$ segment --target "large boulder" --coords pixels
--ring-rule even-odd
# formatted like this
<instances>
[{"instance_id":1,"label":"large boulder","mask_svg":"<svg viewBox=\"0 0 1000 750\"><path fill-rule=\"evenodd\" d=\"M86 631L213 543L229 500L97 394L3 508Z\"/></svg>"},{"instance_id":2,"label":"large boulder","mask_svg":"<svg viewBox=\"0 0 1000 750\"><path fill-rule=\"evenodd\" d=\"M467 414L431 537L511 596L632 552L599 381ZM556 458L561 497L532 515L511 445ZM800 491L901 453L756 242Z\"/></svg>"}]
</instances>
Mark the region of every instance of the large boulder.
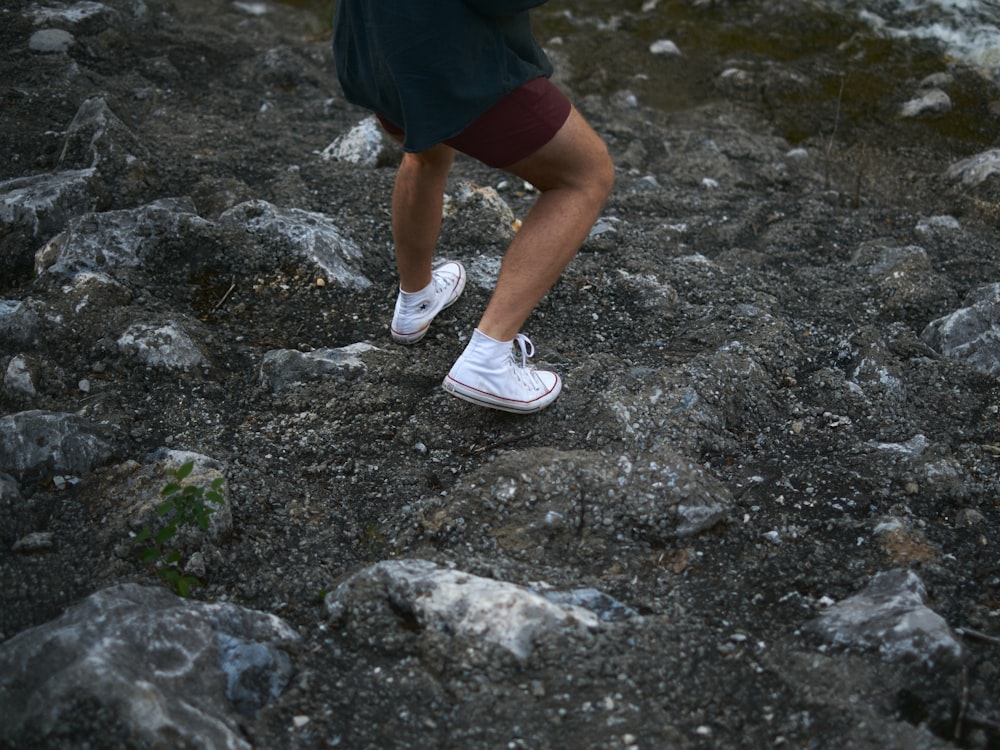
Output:
<instances>
[{"instance_id":1,"label":"large boulder","mask_svg":"<svg viewBox=\"0 0 1000 750\"><path fill-rule=\"evenodd\" d=\"M223 750L243 750L252 747L240 729L241 717L249 716L282 693L294 673L289 650L298 638L294 630L276 616L223 603L209 604L181 599L163 589L124 584L97 592L50 623L19 633L0 648L0 741L20 747L58 747L59 738L72 737L77 727L93 733L94 715L105 717L128 747L194 747Z\"/></svg>"},{"instance_id":2,"label":"large boulder","mask_svg":"<svg viewBox=\"0 0 1000 750\"><path fill-rule=\"evenodd\" d=\"M0 470L21 479L36 477L49 473L82 474L103 463L111 457L112 446L97 427L87 420L74 414L33 410L0 417Z\"/></svg>"}]
</instances>

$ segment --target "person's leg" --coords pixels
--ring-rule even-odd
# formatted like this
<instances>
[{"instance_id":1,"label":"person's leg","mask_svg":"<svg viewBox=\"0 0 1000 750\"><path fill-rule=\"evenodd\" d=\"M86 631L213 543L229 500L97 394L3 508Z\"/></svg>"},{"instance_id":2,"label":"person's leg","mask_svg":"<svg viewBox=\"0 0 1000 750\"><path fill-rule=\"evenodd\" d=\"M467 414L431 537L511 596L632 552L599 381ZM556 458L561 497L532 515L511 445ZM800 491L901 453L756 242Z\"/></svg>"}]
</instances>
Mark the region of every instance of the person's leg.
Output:
<instances>
[{"instance_id":1,"label":"person's leg","mask_svg":"<svg viewBox=\"0 0 1000 750\"><path fill-rule=\"evenodd\" d=\"M537 304L558 278L586 238L601 211L613 185L614 167L604 143L574 108L564 125L550 141L533 154L505 169L532 184L541 192L504 256L495 289L478 327L484 334L498 341L512 340Z\"/></svg>"},{"instance_id":2,"label":"person's leg","mask_svg":"<svg viewBox=\"0 0 1000 750\"><path fill-rule=\"evenodd\" d=\"M432 271L432 262L441 227L444 190L455 152L451 147L441 144L419 153L405 153L397 173L392 200L392 228L400 287L390 327L391 336L398 343L413 344L423 339L431 323L440 312L454 303L463 292L466 282L465 270L460 263L452 261L441 265Z\"/></svg>"},{"instance_id":3,"label":"person's leg","mask_svg":"<svg viewBox=\"0 0 1000 750\"><path fill-rule=\"evenodd\" d=\"M420 153L405 153L397 173L392 199L392 230L401 291L416 292L425 288L431 281L432 262L441 227L443 199L447 179L456 152L448 145L440 144Z\"/></svg>"},{"instance_id":4,"label":"person's leg","mask_svg":"<svg viewBox=\"0 0 1000 750\"><path fill-rule=\"evenodd\" d=\"M479 324L467 346L443 382L444 389L455 396L485 407L526 414L545 408L560 395L562 384L557 372L533 369L526 364L535 351L529 339L519 333L521 326L576 253L602 209L613 185L614 169L605 145L574 108L568 118L552 139L529 156L508 167L508 171L532 183L541 193L505 254L494 292ZM512 353L515 342L521 350L520 361Z\"/></svg>"}]
</instances>

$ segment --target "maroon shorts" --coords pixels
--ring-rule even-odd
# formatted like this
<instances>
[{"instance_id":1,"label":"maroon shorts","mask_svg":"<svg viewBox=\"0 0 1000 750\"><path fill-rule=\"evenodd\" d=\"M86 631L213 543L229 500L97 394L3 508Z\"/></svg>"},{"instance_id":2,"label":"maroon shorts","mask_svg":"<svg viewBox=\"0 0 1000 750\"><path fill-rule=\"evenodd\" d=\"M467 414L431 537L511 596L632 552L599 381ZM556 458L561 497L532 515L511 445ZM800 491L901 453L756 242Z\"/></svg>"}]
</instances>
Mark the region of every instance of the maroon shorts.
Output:
<instances>
[{"instance_id":1,"label":"maroon shorts","mask_svg":"<svg viewBox=\"0 0 1000 750\"><path fill-rule=\"evenodd\" d=\"M552 139L569 117L571 104L567 97L546 78L540 77L526 83L508 94L455 137L445 140L445 144L492 167L499 168L507 167L532 154ZM380 115L376 115L387 132L398 137L403 136L404 131Z\"/></svg>"}]
</instances>

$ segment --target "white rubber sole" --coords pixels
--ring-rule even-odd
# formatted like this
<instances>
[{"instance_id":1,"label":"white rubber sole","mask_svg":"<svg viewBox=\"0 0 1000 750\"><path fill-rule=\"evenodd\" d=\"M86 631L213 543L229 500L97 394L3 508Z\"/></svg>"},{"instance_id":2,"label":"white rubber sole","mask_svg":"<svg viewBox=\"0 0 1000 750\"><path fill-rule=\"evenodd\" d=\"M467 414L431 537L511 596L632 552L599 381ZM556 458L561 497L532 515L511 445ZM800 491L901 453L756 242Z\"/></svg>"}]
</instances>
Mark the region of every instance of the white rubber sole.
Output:
<instances>
[{"instance_id":1,"label":"white rubber sole","mask_svg":"<svg viewBox=\"0 0 1000 750\"><path fill-rule=\"evenodd\" d=\"M451 395L476 405L517 414L532 414L545 408L555 401L561 391L562 381L558 376L552 388L544 394L531 401L519 401L505 398L470 387L454 379L449 375L442 384L442 388Z\"/></svg>"}]
</instances>

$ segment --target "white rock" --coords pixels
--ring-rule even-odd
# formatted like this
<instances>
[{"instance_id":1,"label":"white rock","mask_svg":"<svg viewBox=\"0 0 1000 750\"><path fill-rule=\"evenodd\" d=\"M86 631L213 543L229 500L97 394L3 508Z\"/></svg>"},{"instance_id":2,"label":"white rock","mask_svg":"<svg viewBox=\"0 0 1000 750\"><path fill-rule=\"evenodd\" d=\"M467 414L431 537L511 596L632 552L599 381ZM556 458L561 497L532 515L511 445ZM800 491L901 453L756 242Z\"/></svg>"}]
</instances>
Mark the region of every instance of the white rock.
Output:
<instances>
[{"instance_id":1,"label":"white rock","mask_svg":"<svg viewBox=\"0 0 1000 750\"><path fill-rule=\"evenodd\" d=\"M287 349L267 351L262 360L259 377L260 384L275 393L279 392L287 387L317 380L325 376L335 376L346 377L354 372L367 369L362 357L364 353L371 351L379 351L377 347L365 342L359 342L339 348L323 348L308 352Z\"/></svg>"},{"instance_id":2,"label":"white rock","mask_svg":"<svg viewBox=\"0 0 1000 750\"><path fill-rule=\"evenodd\" d=\"M956 218L948 215L940 215L927 218L918 222L915 228L916 234L922 237L926 237L941 234L958 232L961 228L961 224Z\"/></svg>"},{"instance_id":3,"label":"white rock","mask_svg":"<svg viewBox=\"0 0 1000 750\"><path fill-rule=\"evenodd\" d=\"M972 187L978 186L993 175L1000 174L1000 149L992 149L959 161L950 166L946 172L946 177L953 180L960 180L965 185Z\"/></svg>"},{"instance_id":4,"label":"white rock","mask_svg":"<svg viewBox=\"0 0 1000 750\"><path fill-rule=\"evenodd\" d=\"M946 665L956 665L961 658L962 648L958 638L943 618L928 607L924 584L913 571L898 569L877 574L863 591L830 607L805 627L807 631L815 633L832 645L878 651L887 662L916 662L930 669Z\"/></svg>"},{"instance_id":5,"label":"white rock","mask_svg":"<svg viewBox=\"0 0 1000 750\"><path fill-rule=\"evenodd\" d=\"M978 369L992 375L1000 374L1000 327L996 321L1000 319L1000 284L992 284L980 288L971 293L966 301L966 306L931 322L920 334L923 341L946 357L965 360Z\"/></svg>"},{"instance_id":6,"label":"white rock","mask_svg":"<svg viewBox=\"0 0 1000 750\"><path fill-rule=\"evenodd\" d=\"M361 273L357 266L364 256L361 249L355 242L344 236L338 226L325 214L293 208L280 208L261 199L238 204L221 215L218 222L220 226L238 227L271 246L287 246L296 253L317 265L326 275L325 283L335 281L346 288L361 290L371 286L371 281Z\"/></svg>"},{"instance_id":7,"label":"white rock","mask_svg":"<svg viewBox=\"0 0 1000 750\"><path fill-rule=\"evenodd\" d=\"M337 138L321 152L320 156L325 161L332 160L370 166L376 165L384 145L384 134L377 120L373 115L364 119L344 135Z\"/></svg>"},{"instance_id":8,"label":"white rock","mask_svg":"<svg viewBox=\"0 0 1000 750\"><path fill-rule=\"evenodd\" d=\"M927 438L922 434L918 434L904 442L889 443L874 441L869 441L867 445L878 450L888 451L898 453L913 458L919 458L924 452L929 444Z\"/></svg>"},{"instance_id":9,"label":"white rock","mask_svg":"<svg viewBox=\"0 0 1000 750\"><path fill-rule=\"evenodd\" d=\"M173 371L189 371L208 362L193 340L180 324L173 321L168 321L162 324L136 324L128 328L119 338L117 343L120 350L136 354L140 360L147 365Z\"/></svg>"},{"instance_id":10,"label":"white rock","mask_svg":"<svg viewBox=\"0 0 1000 750\"><path fill-rule=\"evenodd\" d=\"M47 54L67 52L75 41L74 34L61 29L43 29L32 33L28 45L31 51Z\"/></svg>"},{"instance_id":11,"label":"white rock","mask_svg":"<svg viewBox=\"0 0 1000 750\"><path fill-rule=\"evenodd\" d=\"M54 4L42 6L38 4L32 6L27 13L36 25L47 23L57 23L73 25L101 13L112 12L114 11L103 3L90 0L82 0L71 4Z\"/></svg>"},{"instance_id":12,"label":"white rock","mask_svg":"<svg viewBox=\"0 0 1000 750\"><path fill-rule=\"evenodd\" d=\"M679 56L681 53L678 47L673 41L665 39L655 40L650 46L649 51L653 54L660 55Z\"/></svg>"},{"instance_id":13,"label":"white rock","mask_svg":"<svg viewBox=\"0 0 1000 750\"><path fill-rule=\"evenodd\" d=\"M88 214L72 220L67 228L39 249L35 256L35 269L38 274L53 273L69 277L85 271L101 271L110 273L119 268L137 267L143 263L147 253L155 252L156 240L169 237L175 237L209 227L211 223L198 216L188 201L167 198L137 208Z\"/></svg>"},{"instance_id":14,"label":"white rock","mask_svg":"<svg viewBox=\"0 0 1000 750\"><path fill-rule=\"evenodd\" d=\"M272 615L222 603L207 604L178 598L161 587L150 588L127 584L97 592L52 622L21 632L0 646L0 716L0 744L26 748L29 744L22 735L26 730L36 742L79 709L80 702L99 707L118 722L124 735L144 747L191 747L250 750L241 728L247 716L282 693L293 674L292 662L286 650L299 638L289 625Z\"/></svg>"},{"instance_id":15,"label":"white rock","mask_svg":"<svg viewBox=\"0 0 1000 750\"><path fill-rule=\"evenodd\" d=\"M23 355L17 355L10 360L3 381L4 392L32 397L38 394L34 383L32 374L27 361Z\"/></svg>"},{"instance_id":16,"label":"white rock","mask_svg":"<svg viewBox=\"0 0 1000 750\"><path fill-rule=\"evenodd\" d=\"M111 456L111 447L95 425L75 414L32 410L0 417L0 473L7 473L17 478L45 473L82 474L101 464Z\"/></svg>"},{"instance_id":17,"label":"white rock","mask_svg":"<svg viewBox=\"0 0 1000 750\"><path fill-rule=\"evenodd\" d=\"M97 200L90 194L89 187L94 178L96 169L73 170L22 177L0 182L0 223L26 226L36 236L43 234L51 235L61 230L69 217L93 211Z\"/></svg>"},{"instance_id":18,"label":"white rock","mask_svg":"<svg viewBox=\"0 0 1000 750\"><path fill-rule=\"evenodd\" d=\"M941 89L933 88L924 92L919 96L905 103L900 111L901 117L912 118L927 115L938 115L950 112L952 108L951 98Z\"/></svg>"},{"instance_id":19,"label":"white rock","mask_svg":"<svg viewBox=\"0 0 1000 750\"><path fill-rule=\"evenodd\" d=\"M246 2L238 0L233 3L233 7L241 12L257 17L261 17L267 15L270 11L270 7L267 3L261 2Z\"/></svg>"},{"instance_id":20,"label":"white rock","mask_svg":"<svg viewBox=\"0 0 1000 750\"><path fill-rule=\"evenodd\" d=\"M363 570L342 583L326 597L327 614L338 619L344 617L358 591L381 591L396 610L411 613L420 627L433 629L449 635L497 644L523 660L531 653L536 639L545 632L561 628L592 630L599 627L599 619L593 612L577 606L552 603L541 595L515 584L481 577L439 566L427 560L388 560Z\"/></svg>"},{"instance_id":21,"label":"white rock","mask_svg":"<svg viewBox=\"0 0 1000 750\"><path fill-rule=\"evenodd\" d=\"M941 89L954 83L954 76L946 72L938 72L927 76L920 81L919 85L921 89L936 88Z\"/></svg>"}]
</instances>

